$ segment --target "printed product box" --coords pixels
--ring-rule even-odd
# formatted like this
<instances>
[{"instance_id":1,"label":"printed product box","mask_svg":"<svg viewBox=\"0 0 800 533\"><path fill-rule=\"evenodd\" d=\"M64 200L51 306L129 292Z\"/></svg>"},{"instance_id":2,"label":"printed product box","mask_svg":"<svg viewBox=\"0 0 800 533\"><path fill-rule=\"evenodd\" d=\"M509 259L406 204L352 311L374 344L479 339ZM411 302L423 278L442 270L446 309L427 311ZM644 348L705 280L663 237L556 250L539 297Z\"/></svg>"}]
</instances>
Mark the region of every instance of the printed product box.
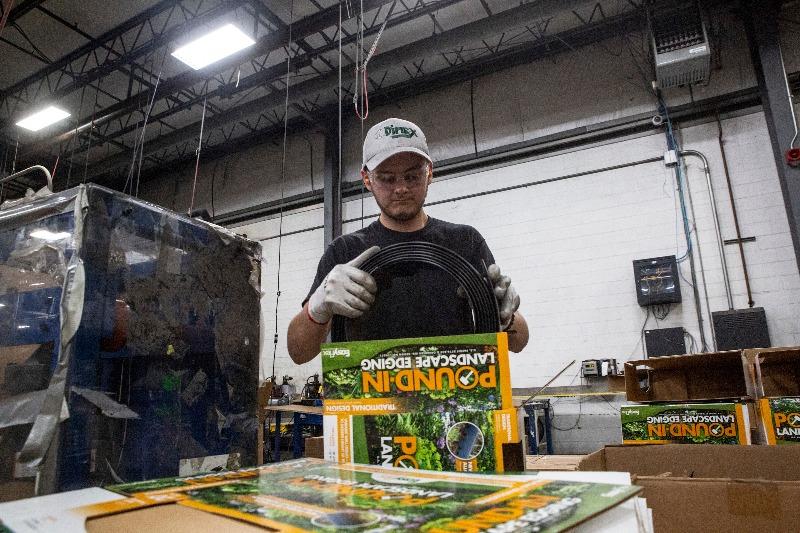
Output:
<instances>
[{"instance_id":1,"label":"printed product box","mask_svg":"<svg viewBox=\"0 0 800 533\"><path fill-rule=\"evenodd\" d=\"M766 443L770 445L800 444L800 397L776 397L759 399L759 407L762 429Z\"/></svg>"},{"instance_id":2,"label":"printed product box","mask_svg":"<svg viewBox=\"0 0 800 533\"><path fill-rule=\"evenodd\" d=\"M66 498L59 494L59 502L26 500L13 509L0 509L6 527L15 532L43 531L109 533L136 531L190 531L199 533L273 531L287 533L347 531L394 533L417 531L440 533L517 531L559 533L585 523L586 530L595 531L600 524L615 532L614 524L639 522L627 502L643 489L627 484L596 483L579 480L548 480L530 476L498 476L443 472L410 471L367 465L339 465L315 459L302 459L235 471L139 482L109 487L119 495L95 487L90 494L68 493Z\"/></svg>"},{"instance_id":3,"label":"printed product box","mask_svg":"<svg viewBox=\"0 0 800 533\"><path fill-rule=\"evenodd\" d=\"M517 416L512 403L508 361L507 338L505 333L467 335L325 344L322 348L322 363L325 388L324 417L325 459L342 463L357 463L443 471L503 472L524 470Z\"/></svg>"},{"instance_id":4,"label":"printed product box","mask_svg":"<svg viewBox=\"0 0 800 533\"><path fill-rule=\"evenodd\" d=\"M750 444L750 423L747 403L739 402L713 403L640 404L622 406L620 411L623 437L623 444L735 444L746 445Z\"/></svg>"}]
</instances>

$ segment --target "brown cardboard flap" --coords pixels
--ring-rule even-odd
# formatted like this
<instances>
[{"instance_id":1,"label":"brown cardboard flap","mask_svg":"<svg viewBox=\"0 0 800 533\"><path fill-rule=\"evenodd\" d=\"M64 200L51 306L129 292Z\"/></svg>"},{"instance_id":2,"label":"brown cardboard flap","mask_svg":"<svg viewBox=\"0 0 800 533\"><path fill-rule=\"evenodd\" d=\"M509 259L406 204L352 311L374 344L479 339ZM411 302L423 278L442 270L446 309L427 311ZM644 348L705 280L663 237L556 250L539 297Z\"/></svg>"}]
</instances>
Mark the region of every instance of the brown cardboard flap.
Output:
<instances>
[{"instance_id":1,"label":"brown cardboard flap","mask_svg":"<svg viewBox=\"0 0 800 533\"><path fill-rule=\"evenodd\" d=\"M321 437L307 437L305 440L305 452L304 456L308 458L313 458L324 459L324 437L320 436Z\"/></svg>"},{"instance_id":2,"label":"brown cardboard flap","mask_svg":"<svg viewBox=\"0 0 800 533\"><path fill-rule=\"evenodd\" d=\"M135 531L148 531L152 532L165 531L172 533L218 533L223 532L240 533L262 533L273 530L234 519L213 514L175 504L167 504L88 519L86 523L86 533L129 533Z\"/></svg>"},{"instance_id":3,"label":"brown cardboard flap","mask_svg":"<svg viewBox=\"0 0 800 533\"><path fill-rule=\"evenodd\" d=\"M664 532L708 531L720 532L797 531L794 511L800 498L800 483L793 482L717 479L703 479L639 477L635 483L645 488L644 496L653 512L655 531Z\"/></svg>"},{"instance_id":4,"label":"brown cardboard flap","mask_svg":"<svg viewBox=\"0 0 800 533\"><path fill-rule=\"evenodd\" d=\"M608 471L605 460L606 456L606 449L601 449L586 456L581 460L577 466L577 470L590 471Z\"/></svg>"},{"instance_id":5,"label":"brown cardboard flap","mask_svg":"<svg viewBox=\"0 0 800 533\"><path fill-rule=\"evenodd\" d=\"M711 478L756 479L779 481L800 481L800 446L784 446L780 447L672 444L653 446L607 446L603 449L588 456L578 465L578 470L626 471L639 476L658 476L669 472L671 478Z\"/></svg>"},{"instance_id":6,"label":"brown cardboard flap","mask_svg":"<svg viewBox=\"0 0 800 533\"><path fill-rule=\"evenodd\" d=\"M755 365L756 389L759 395L768 397L779 396L800 396L800 347L793 347L789 348L782 348L747 350L746 357Z\"/></svg>"},{"instance_id":7,"label":"brown cardboard flap","mask_svg":"<svg viewBox=\"0 0 800 533\"><path fill-rule=\"evenodd\" d=\"M628 401L646 402L739 399L749 397L748 388L747 364L740 350L678 356L672 356L625 362L626 397Z\"/></svg>"}]
</instances>

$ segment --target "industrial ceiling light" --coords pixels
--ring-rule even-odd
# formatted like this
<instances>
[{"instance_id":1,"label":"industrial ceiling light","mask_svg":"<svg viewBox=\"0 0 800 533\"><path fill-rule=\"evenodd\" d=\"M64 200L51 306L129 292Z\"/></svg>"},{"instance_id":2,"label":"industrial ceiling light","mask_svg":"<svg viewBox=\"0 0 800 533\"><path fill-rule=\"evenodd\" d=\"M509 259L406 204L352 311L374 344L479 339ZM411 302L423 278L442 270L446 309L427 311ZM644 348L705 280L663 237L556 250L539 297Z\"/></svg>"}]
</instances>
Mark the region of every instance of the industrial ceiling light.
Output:
<instances>
[{"instance_id":1,"label":"industrial ceiling light","mask_svg":"<svg viewBox=\"0 0 800 533\"><path fill-rule=\"evenodd\" d=\"M200 69L234 53L253 45L255 41L232 24L227 24L189 43L174 51L172 55L196 70Z\"/></svg>"},{"instance_id":2,"label":"industrial ceiling light","mask_svg":"<svg viewBox=\"0 0 800 533\"><path fill-rule=\"evenodd\" d=\"M70 116L70 113L54 106L50 106L46 108L32 115L31 115L16 123L17 126L33 131L38 131L65 118Z\"/></svg>"}]
</instances>

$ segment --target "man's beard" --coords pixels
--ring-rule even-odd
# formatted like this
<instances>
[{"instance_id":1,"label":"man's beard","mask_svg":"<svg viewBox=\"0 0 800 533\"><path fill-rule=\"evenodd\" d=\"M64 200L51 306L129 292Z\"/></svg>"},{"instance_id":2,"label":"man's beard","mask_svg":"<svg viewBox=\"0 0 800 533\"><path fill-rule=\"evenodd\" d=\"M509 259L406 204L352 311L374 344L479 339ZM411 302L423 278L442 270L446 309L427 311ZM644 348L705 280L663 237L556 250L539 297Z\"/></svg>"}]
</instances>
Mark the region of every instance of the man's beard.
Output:
<instances>
[{"instance_id":1,"label":"man's beard","mask_svg":"<svg viewBox=\"0 0 800 533\"><path fill-rule=\"evenodd\" d=\"M419 214L422 208L422 203L412 205L406 210L399 211L390 207L391 203L387 204L384 204L375 197L382 213L390 219L399 222L405 222L413 219Z\"/></svg>"}]
</instances>

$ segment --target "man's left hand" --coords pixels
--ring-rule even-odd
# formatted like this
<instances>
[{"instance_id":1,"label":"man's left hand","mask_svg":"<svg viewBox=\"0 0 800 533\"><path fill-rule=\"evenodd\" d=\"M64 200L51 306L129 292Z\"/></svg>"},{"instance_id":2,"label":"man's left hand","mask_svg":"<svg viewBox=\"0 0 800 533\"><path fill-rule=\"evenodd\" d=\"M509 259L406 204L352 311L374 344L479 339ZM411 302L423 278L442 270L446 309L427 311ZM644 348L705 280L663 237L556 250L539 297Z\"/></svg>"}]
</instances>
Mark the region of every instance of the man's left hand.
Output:
<instances>
[{"instance_id":1,"label":"man's left hand","mask_svg":"<svg viewBox=\"0 0 800 533\"><path fill-rule=\"evenodd\" d=\"M511 283L510 277L502 274L498 265L493 264L488 267L488 275L494 286L494 293L498 301L501 329L505 330L509 325L520 304L520 298L516 290Z\"/></svg>"}]
</instances>

